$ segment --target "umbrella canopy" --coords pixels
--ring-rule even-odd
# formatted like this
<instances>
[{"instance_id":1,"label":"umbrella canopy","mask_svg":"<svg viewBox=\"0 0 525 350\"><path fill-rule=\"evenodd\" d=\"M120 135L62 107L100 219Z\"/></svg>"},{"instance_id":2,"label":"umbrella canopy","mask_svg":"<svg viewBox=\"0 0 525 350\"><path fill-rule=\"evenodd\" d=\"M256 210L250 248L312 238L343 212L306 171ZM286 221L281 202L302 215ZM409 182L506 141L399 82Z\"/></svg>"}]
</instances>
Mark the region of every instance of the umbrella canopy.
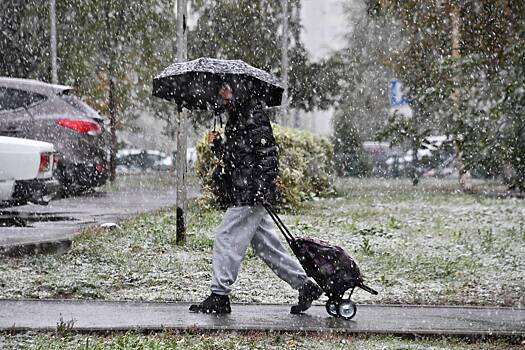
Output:
<instances>
[{"instance_id":1,"label":"umbrella canopy","mask_svg":"<svg viewBox=\"0 0 525 350\"><path fill-rule=\"evenodd\" d=\"M233 89L236 98L245 99L259 99L269 106L276 106L281 104L281 100L284 89L278 78L263 70L254 67L240 60L227 60L208 58L200 58L196 60L172 64L153 79L153 96L174 101L179 105L192 110L199 110L214 109L222 105L222 101L217 94L223 82L228 82Z\"/></svg>"}]
</instances>

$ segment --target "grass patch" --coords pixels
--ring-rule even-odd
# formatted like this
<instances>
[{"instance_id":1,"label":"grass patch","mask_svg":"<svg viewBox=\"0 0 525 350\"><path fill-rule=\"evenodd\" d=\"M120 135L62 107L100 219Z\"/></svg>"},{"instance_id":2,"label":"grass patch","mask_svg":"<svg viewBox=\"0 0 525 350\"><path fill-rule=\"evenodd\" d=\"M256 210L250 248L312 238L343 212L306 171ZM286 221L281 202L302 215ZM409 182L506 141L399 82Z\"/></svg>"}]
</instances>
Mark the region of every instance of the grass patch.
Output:
<instances>
[{"instance_id":1,"label":"grass patch","mask_svg":"<svg viewBox=\"0 0 525 350\"><path fill-rule=\"evenodd\" d=\"M486 305L525 306L525 201L516 198L500 199L479 194L461 194L453 191L455 184L448 182L423 181L417 188L402 180L342 180L338 185L339 196L306 203L292 211L282 212L282 217L294 233L324 239L345 248L357 259L368 284L380 291L379 297L360 292L355 294L356 301L363 303L471 304ZM126 300L167 300L186 301L199 300L209 293L209 287L214 230L221 221L222 213L214 210L201 210L192 203L188 209L188 243L182 247L175 245L176 218L174 209L166 209L150 214L142 214L120 223L118 229L108 230L96 228L85 229L74 241L71 249L62 255L41 255L18 258L0 257L0 298L64 298ZM234 302L288 303L296 299L296 292L278 278L249 250L232 295Z\"/></svg>"},{"instance_id":2,"label":"grass patch","mask_svg":"<svg viewBox=\"0 0 525 350\"><path fill-rule=\"evenodd\" d=\"M333 334L329 335L280 333L268 332L233 333L216 333L196 335L183 333L179 334L169 332L146 334L131 332L104 336L88 335L74 335L66 331L54 333L29 333L14 335L0 335L0 346L5 349L60 350L76 349L87 350L97 350L101 349L114 350L130 350L141 349L162 350L175 349L179 350L190 349L194 350L229 349L235 350L246 349L312 349L383 350L387 349L408 350L504 350L522 349L522 346L510 344L503 341L487 342L473 342L469 343L454 339L419 339L415 341L393 337L377 336L368 337Z\"/></svg>"},{"instance_id":3,"label":"grass patch","mask_svg":"<svg viewBox=\"0 0 525 350\"><path fill-rule=\"evenodd\" d=\"M100 188L101 191L108 192L112 192L125 190L142 189L174 188L176 187L176 174L172 171L146 171L148 172L143 172L124 174L117 174L117 179L113 182L108 182ZM193 187L199 186L199 181L193 171L189 171L186 180L188 186Z\"/></svg>"}]
</instances>

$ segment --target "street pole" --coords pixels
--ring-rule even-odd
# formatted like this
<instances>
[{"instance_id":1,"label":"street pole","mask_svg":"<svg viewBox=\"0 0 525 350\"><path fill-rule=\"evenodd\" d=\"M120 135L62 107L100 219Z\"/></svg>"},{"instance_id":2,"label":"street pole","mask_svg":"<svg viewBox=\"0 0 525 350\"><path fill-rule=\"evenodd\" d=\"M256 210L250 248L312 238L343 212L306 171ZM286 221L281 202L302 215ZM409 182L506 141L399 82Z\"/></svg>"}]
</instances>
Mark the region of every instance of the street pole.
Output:
<instances>
[{"instance_id":1,"label":"street pole","mask_svg":"<svg viewBox=\"0 0 525 350\"><path fill-rule=\"evenodd\" d=\"M187 163L187 117L188 111L181 106L177 106L177 126L176 173L177 186L176 211L176 244L184 244L186 237L186 208L187 190L186 185ZM186 0L177 0L177 21L176 50L177 62L183 62L187 60L187 32L186 28L187 12L187 4Z\"/></svg>"},{"instance_id":2,"label":"street pole","mask_svg":"<svg viewBox=\"0 0 525 350\"><path fill-rule=\"evenodd\" d=\"M56 0L50 0L50 36L51 70L51 79L52 83L56 84L58 83L57 66L57 50L56 27Z\"/></svg>"},{"instance_id":3,"label":"street pole","mask_svg":"<svg viewBox=\"0 0 525 350\"><path fill-rule=\"evenodd\" d=\"M287 119L288 109L288 70L289 68L288 51L288 0L281 0L282 8L282 23L283 31L282 36L281 59L282 78L282 82L284 86L284 91L282 97L282 101L281 105L283 122Z\"/></svg>"}]
</instances>

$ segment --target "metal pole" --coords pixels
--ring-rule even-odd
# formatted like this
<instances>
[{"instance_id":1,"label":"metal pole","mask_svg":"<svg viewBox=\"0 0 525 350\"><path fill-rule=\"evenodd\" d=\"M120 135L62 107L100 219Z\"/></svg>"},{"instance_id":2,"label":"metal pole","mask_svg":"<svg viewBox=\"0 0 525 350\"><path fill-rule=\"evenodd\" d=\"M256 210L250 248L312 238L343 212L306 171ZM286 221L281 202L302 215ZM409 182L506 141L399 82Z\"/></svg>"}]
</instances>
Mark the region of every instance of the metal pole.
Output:
<instances>
[{"instance_id":1,"label":"metal pole","mask_svg":"<svg viewBox=\"0 0 525 350\"><path fill-rule=\"evenodd\" d=\"M187 36L186 30L187 8L187 0L177 0L177 18L176 49L176 56L178 62L182 62L187 60L186 38Z\"/></svg>"},{"instance_id":2,"label":"metal pole","mask_svg":"<svg viewBox=\"0 0 525 350\"><path fill-rule=\"evenodd\" d=\"M177 183L176 214L176 240L177 244L183 244L186 239L186 206L187 190L186 185L187 163L187 117L188 111L180 106L178 106L177 131L176 175ZM187 60L187 50L186 46L187 38L186 24L187 8L187 4L186 0L177 0L177 24L176 47L177 61L182 62Z\"/></svg>"},{"instance_id":3,"label":"metal pole","mask_svg":"<svg viewBox=\"0 0 525 350\"><path fill-rule=\"evenodd\" d=\"M57 50L56 27L56 0L50 0L50 40L51 62L51 79L52 83L56 84L58 83L57 66Z\"/></svg>"},{"instance_id":4,"label":"metal pole","mask_svg":"<svg viewBox=\"0 0 525 350\"><path fill-rule=\"evenodd\" d=\"M288 5L288 0L282 0L282 23L283 31L282 35L281 60L282 76L282 80L284 87L284 91L282 97L282 105L281 103L283 122L287 118L288 110L288 71L289 67L288 52Z\"/></svg>"}]
</instances>

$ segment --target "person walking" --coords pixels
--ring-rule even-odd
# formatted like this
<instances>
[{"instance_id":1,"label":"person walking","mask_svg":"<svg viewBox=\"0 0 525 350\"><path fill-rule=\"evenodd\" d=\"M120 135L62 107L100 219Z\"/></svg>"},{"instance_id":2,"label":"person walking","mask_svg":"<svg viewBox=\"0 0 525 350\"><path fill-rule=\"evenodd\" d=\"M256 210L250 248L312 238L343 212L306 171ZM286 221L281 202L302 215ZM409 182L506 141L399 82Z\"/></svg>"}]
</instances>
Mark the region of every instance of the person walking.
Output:
<instances>
[{"instance_id":1,"label":"person walking","mask_svg":"<svg viewBox=\"0 0 525 350\"><path fill-rule=\"evenodd\" d=\"M273 223L263 204L275 203L277 196L276 180L278 173L278 150L269 119L259 103L249 98L242 99L243 94L235 92L236 84L224 82L218 93L228 114L224 140L218 132L213 131L208 134L208 140L216 157L222 160L214 172L215 189L220 201L227 209L222 222L216 230L213 251L211 293L203 302L189 306L191 312L212 313L231 313L229 296L232 285L236 279L243 259L250 244L256 254L272 269L274 273L298 291L298 304L291 306L291 313L297 314L306 311L322 293L321 288L307 276L304 270L297 260L291 257L273 230Z\"/></svg>"}]
</instances>

